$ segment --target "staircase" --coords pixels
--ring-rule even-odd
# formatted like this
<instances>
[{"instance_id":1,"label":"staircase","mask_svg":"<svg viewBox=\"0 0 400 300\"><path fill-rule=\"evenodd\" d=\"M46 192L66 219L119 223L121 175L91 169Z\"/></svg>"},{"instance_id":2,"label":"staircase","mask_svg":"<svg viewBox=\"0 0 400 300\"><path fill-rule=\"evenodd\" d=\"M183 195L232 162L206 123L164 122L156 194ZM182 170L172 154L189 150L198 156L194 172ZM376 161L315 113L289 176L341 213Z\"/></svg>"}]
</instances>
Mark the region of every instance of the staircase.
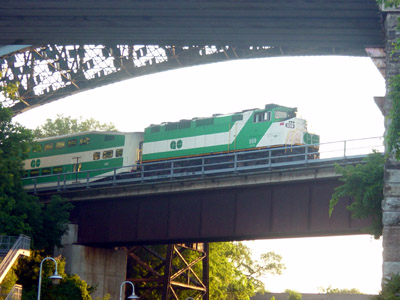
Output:
<instances>
[{"instance_id":1,"label":"staircase","mask_svg":"<svg viewBox=\"0 0 400 300\"><path fill-rule=\"evenodd\" d=\"M22 285L16 285L18 284L14 285L10 291L7 296L4 300L20 300L22 296Z\"/></svg>"},{"instance_id":2,"label":"staircase","mask_svg":"<svg viewBox=\"0 0 400 300\"><path fill-rule=\"evenodd\" d=\"M20 255L30 256L30 238L24 235L21 235L17 237L0 236L0 258L5 257L1 260L0 267L0 285L4 279L9 271L12 267ZM14 300L21 299L21 295L22 287L18 285L14 285L6 298L6 299L10 300Z\"/></svg>"}]
</instances>

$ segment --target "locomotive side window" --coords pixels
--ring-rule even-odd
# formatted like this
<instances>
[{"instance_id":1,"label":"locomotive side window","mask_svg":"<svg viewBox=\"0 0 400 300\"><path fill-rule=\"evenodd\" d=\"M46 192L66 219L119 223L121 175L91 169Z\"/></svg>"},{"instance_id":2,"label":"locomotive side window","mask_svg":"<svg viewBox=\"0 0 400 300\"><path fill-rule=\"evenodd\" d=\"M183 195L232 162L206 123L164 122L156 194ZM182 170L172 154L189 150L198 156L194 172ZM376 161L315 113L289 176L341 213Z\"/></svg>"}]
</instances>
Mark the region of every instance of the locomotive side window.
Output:
<instances>
[{"instance_id":1,"label":"locomotive side window","mask_svg":"<svg viewBox=\"0 0 400 300\"><path fill-rule=\"evenodd\" d=\"M44 175L50 175L51 173L51 168L43 168L41 174Z\"/></svg>"},{"instance_id":2,"label":"locomotive side window","mask_svg":"<svg viewBox=\"0 0 400 300\"><path fill-rule=\"evenodd\" d=\"M65 148L65 141L60 141L56 142L56 149L61 149Z\"/></svg>"},{"instance_id":3,"label":"locomotive side window","mask_svg":"<svg viewBox=\"0 0 400 300\"><path fill-rule=\"evenodd\" d=\"M24 170L23 174L23 178L25 178L29 176L29 174L28 170Z\"/></svg>"},{"instance_id":4,"label":"locomotive side window","mask_svg":"<svg viewBox=\"0 0 400 300\"><path fill-rule=\"evenodd\" d=\"M107 151L103 151L102 159L103 157L103 159L112 158L113 156L113 150L105 150Z\"/></svg>"},{"instance_id":5,"label":"locomotive side window","mask_svg":"<svg viewBox=\"0 0 400 300\"><path fill-rule=\"evenodd\" d=\"M288 118L288 113L286 112L279 111L275 111L275 119L284 119Z\"/></svg>"},{"instance_id":6,"label":"locomotive side window","mask_svg":"<svg viewBox=\"0 0 400 300\"><path fill-rule=\"evenodd\" d=\"M57 167L53 167L53 174L58 174L63 173L63 167L61 166L55 166Z\"/></svg>"},{"instance_id":7,"label":"locomotive side window","mask_svg":"<svg viewBox=\"0 0 400 300\"><path fill-rule=\"evenodd\" d=\"M90 137L83 137L85 138L80 138L80 145L88 145L90 141Z\"/></svg>"},{"instance_id":8,"label":"locomotive side window","mask_svg":"<svg viewBox=\"0 0 400 300\"><path fill-rule=\"evenodd\" d=\"M116 153L115 156L118 157L122 157L123 155L123 149L116 149Z\"/></svg>"},{"instance_id":9,"label":"locomotive side window","mask_svg":"<svg viewBox=\"0 0 400 300\"><path fill-rule=\"evenodd\" d=\"M257 123L269 121L271 120L271 112L258 112L260 113L255 113L254 116L254 123Z\"/></svg>"},{"instance_id":10,"label":"locomotive side window","mask_svg":"<svg viewBox=\"0 0 400 300\"><path fill-rule=\"evenodd\" d=\"M67 147L73 147L77 145L77 140L76 139L72 139L67 142Z\"/></svg>"},{"instance_id":11,"label":"locomotive side window","mask_svg":"<svg viewBox=\"0 0 400 300\"><path fill-rule=\"evenodd\" d=\"M94 152L93 155L93 160L99 160L100 158L100 152Z\"/></svg>"},{"instance_id":12,"label":"locomotive side window","mask_svg":"<svg viewBox=\"0 0 400 300\"><path fill-rule=\"evenodd\" d=\"M48 151L53 150L54 144L52 143L46 143L44 146L44 151Z\"/></svg>"}]
</instances>

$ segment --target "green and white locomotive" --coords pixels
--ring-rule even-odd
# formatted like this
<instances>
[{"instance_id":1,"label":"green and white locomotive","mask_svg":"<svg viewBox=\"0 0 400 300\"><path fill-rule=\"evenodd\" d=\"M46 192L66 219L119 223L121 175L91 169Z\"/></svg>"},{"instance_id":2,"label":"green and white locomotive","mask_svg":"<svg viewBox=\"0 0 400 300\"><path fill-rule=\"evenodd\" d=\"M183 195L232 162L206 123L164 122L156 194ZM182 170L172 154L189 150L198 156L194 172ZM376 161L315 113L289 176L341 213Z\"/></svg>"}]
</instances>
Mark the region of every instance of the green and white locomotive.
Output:
<instances>
[{"instance_id":1,"label":"green and white locomotive","mask_svg":"<svg viewBox=\"0 0 400 300\"><path fill-rule=\"evenodd\" d=\"M182 120L178 122L155 125L146 128L144 133L143 154L142 158L143 162L216 154L220 154L261 149L272 147L285 147L297 145L314 145L319 144L319 136L308 133L306 121L296 117L297 109L271 104L267 104L264 109L251 109L236 113L224 115L215 115L209 118L195 118L191 120Z\"/></svg>"},{"instance_id":2,"label":"green and white locomotive","mask_svg":"<svg viewBox=\"0 0 400 300\"><path fill-rule=\"evenodd\" d=\"M309 145L307 151L317 157L319 140L319 136L308 132L305 120L296 117L297 109L271 104L267 104L264 109L251 109L235 113L223 115L214 115L208 118L197 118L153 125L145 128L144 132L127 133L119 132L88 132L48 138L37 140L33 146L25 163L25 175L23 181L26 188L53 186L61 183L65 185L81 182L94 181L118 174L130 174L134 177L136 172L144 171L144 166L152 166L153 170L165 162L184 159L203 157L228 157L224 154L238 153L249 153L248 157L252 157L262 149L275 148L282 149L282 152L291 151L298 145ZM296 148L303 152L306 148Z\"/></svg>"}]
</instances>

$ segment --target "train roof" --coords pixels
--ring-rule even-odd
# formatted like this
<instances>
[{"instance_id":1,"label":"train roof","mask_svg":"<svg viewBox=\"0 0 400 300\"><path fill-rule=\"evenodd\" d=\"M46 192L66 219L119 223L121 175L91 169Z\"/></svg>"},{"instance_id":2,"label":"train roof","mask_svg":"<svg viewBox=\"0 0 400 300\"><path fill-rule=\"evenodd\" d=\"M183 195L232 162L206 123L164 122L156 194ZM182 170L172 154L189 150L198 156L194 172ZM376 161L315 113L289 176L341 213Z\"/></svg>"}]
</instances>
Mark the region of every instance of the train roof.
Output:
<instances>
[{"instance_id":1,"label":"train roof","mask_svg":"<svg viewBox=\"0 0 400 300\"><path fill-rule=\"evenodd\" d=\"M166 125L170 123L174 123L186 121L194 121L198 120L214 118L231 116L234 115L242 114L250 111L267 110L278 108L292 109L293 110L297 111L297 107L289 107L271 103L272 104L266 104L264 108L261 109L259 108L246 109L239 112L230 113L224 114L220 114L216 113L209 117L195 117L191 119L183 119L178 121L172 122L164 122L157 124L152 124L147 127L147 128L157 126L162 126Z\"/></svg>"},{"instance_id":2,"label":"train roof","mask_svg":"<svg viewBox=\"0 0 400 300\"><path fill-rule=\"evenodd\" d=\"M118 135L137 134L141 134L144 132L130 132L110 131L86 131L84 132L76 133L63 135L57 136L47 137L43 138L35 139L35 141L39 142L57 139L61 139L75 137L79 136L95 134L114 135Z\"/></svg>"}]
</instances>

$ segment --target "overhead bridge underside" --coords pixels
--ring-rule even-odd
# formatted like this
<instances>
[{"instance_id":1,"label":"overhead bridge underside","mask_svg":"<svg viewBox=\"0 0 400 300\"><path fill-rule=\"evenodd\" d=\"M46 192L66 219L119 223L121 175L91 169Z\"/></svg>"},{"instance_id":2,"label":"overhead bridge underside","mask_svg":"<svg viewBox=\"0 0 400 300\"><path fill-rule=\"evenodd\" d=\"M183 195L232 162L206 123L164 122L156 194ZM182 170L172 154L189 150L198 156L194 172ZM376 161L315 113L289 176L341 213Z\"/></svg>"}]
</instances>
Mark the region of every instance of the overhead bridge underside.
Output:
<instances>
[{"instance_id":1,"label":"overhead bridge underside","mask_svg":"<svg viewBox=\"0 0 400 300\"><path fill-rule=\"evenodd\" d=\"M75 220L79 225L78 244L112 246L119 245L211 241L242 240L269 238L302 237L353 234L361 234L360 229L370 223L352 219L345 207L351 203L345 201L336 207L333 216L329 217L329 200L338 182L335 178L305 182L277 184L201 191L119 198L75 203Z\"/></svg>"},{"instance_id":2,"label":"overhead bridge underside","mask_svg":"<svg viewBox=\"0 0 400 300\"><path fill-rule=\"evenodd\" d=\"M335 208L331 217L329 217L329 202L334 190L340 183L333 164L317 164L298 168L289 168L272 171L225 174L218 176L207 176L193 180L174 178L164 181L135 185L110 185L103 187L63 191L62 196L72 202L75 208L71 219L72 223L78 224L78 243L88 245L112 246L169 243L201 242L296 237L322 236L352 234L360 234L362 228L370 224L370 220L352 220L350 213L346 208L351 202L342 200ZM52 194L39 194L44 200Z\"/></svg>"},{"instance_id":3,"label":"overhead bridge underside","mask_svg":"<svg viewBox=\"0 0 400 300\"><path fill-rule=\"evenodd\" d=\"M2 100L4 104L13 108L16 114L37 106L89 89L134 77L177 68L230 60L263 57L310 55L347 55L366 56L365 48L372 47L382 48L384 44L381 14L375 0L320 0L310 1L294 0L236 1L232 0L212 1L86 1L30 1L26 0L16 1L6 0L2 6L0 45L27 45L15 47L13 51L0 51L0 62L3 72L3 81L9 83L20 82L19 93L22 101Z\"/></svg>"}]
</instances>

